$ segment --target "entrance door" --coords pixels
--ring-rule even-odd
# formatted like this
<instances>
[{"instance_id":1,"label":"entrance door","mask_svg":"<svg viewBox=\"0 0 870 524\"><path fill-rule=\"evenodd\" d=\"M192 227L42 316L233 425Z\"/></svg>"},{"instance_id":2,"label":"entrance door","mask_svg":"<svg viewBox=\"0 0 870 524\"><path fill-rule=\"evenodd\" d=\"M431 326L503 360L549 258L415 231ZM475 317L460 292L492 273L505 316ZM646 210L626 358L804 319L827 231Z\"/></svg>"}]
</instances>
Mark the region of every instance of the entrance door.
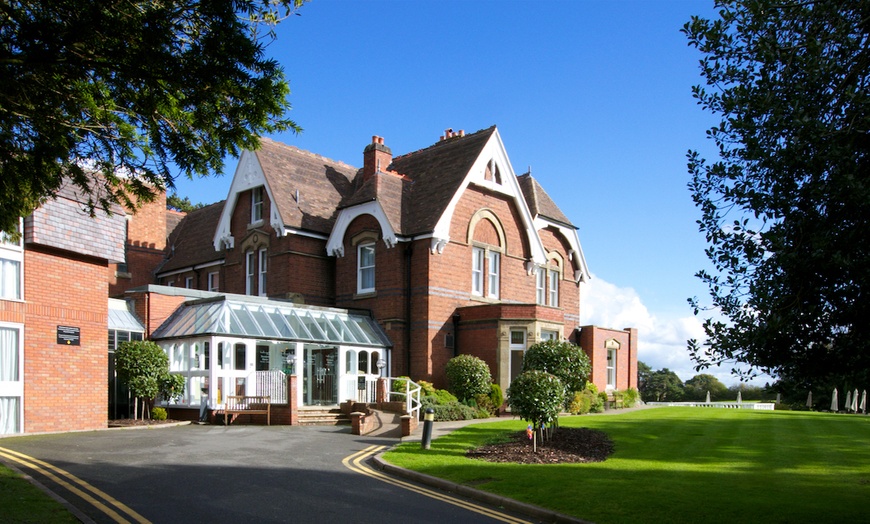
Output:
<instances>
[{"instance_id":1,"label":"entrance door","mask_svg":"<svg viewBox=\"0 0 870 524\"><path fill-rule=\"evenodd\" d=\"M338 350L334 347L305 346L304 390L305 394L304 405L336 405L338 398L337 389L338 383L337 376Z\"/></svg>"}]
</instances>

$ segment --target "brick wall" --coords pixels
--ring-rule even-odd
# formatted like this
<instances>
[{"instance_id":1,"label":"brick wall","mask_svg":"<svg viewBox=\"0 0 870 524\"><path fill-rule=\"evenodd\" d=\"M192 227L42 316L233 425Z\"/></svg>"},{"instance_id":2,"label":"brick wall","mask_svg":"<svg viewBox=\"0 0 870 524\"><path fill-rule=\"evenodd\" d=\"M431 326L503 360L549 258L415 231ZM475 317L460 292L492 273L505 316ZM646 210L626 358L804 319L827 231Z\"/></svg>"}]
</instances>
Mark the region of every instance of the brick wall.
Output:
<instances>
[{"instance_id":1,"label":"brick wall","mask_svg":"<svg viewBox=\"0 0 870 524\"><path fill-rule=\"evenodd\" d=\"M595 326L583 326L580 330L579 339L580 345L589 356L592 364L593 372L590 379L600 391L605 391L607 383L607 350L605 345L608 340L615 340L619 345L617 352L615 389L624 390L632 387L637 389L637 347L638 333L636 328L627 328L623 330L608 329Z\"/></svg>"},{"instance_id":2,"label":"brick wall","mask_svg":"<svg viewBox=\"0 0 870 524\"><path fill-rule=\"evenodd\" d=\"M107 261L29 245L25 252L25 280L26 320L24 342L24 404L24 432L38 432L97 429L107 427L107 332L108 314L106 273ZM78 327L80 331L80 346L57 344L57 329L58 325Z\"/></svg>"}]
</instances>

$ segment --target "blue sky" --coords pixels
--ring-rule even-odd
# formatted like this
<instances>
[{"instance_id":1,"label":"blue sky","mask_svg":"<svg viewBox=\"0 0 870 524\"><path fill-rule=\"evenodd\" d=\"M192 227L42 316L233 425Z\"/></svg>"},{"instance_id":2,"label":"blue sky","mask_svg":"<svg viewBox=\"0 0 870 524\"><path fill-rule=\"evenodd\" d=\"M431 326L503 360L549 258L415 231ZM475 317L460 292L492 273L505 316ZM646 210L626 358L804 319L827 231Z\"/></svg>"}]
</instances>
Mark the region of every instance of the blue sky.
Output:
<instances>
[{"instance_id":1,"label":"blue sky","mask_svg":"<svg viewBox=\"0 0 870 524\"><path fill-rule=\"evenodd\" d=\"M640 359L655 368L669 367L686 380L695 374L685 348L686 338L703 334L686 302L688 296L707 296L704 286L692 275L707 265L704 240L694 222L699 216L687 189L686 151L693 147L712 157L712 148L704 133L716 120L695 104L690 87L701 82L698 65L701 56L678 30L694 15L713 16L712 1L492 1L314 0L277 27L278 39L267 50L283 65L291 86L292 119L302 126L304 133L274 135L279 140L358 167L372 135L382 135L395 156L432 145L447 128L472 132L496 124L517 175L529 169L578 228L580 241L594 279L583 287L582 322L616 328L639 327ZM229 158L223 177L177 183L178 194L208 204L225 198L236 162ZM729 385L736 381L723 368L710 371Z\"/></svg>"}]
</instances>

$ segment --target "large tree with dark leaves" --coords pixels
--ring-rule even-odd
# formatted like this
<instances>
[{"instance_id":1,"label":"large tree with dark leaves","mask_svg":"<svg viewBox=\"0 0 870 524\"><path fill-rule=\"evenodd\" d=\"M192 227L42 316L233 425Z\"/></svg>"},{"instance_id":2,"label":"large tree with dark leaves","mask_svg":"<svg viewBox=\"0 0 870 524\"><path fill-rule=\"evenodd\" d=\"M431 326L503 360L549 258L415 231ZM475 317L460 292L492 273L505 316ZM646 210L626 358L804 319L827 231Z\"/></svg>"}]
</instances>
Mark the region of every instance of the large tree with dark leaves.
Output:
<instances>
[{"instance_id":1,"label":"large tree with dark leaves","mask_svg":"<svg viewBox=\"0 0 870 524\"><path fill-rule=\"evenodd\" d=\"M202 176L223 170L223 158L257 146L260 133L299 129L287 118L289 85L279 64L265 55L265 46L275 37L274 24L300 6L303 0L195 1L16 1L0 0L0 231L13 232L20 216L27 216L46 199L54 196L65 178L71 180L82 194L90 195L90 212L118 203L131 208L157 191L173 186L174 176Z\"/></svg>"},{"instance_id":2,"label":"large tree with dark leaves","mask_svg":"<svg viewBox=\"0 0 870 524\"><path fill-rule=\"evenodd\" d=\"M707 306L714 312L704 323L707 341L689 341L689 349L699 369L730 362L808 383L836 376L848 378L866 377L870 364L870 298L867 293L870 276L870 77L870 1L737 0L718 3L719 19L692 18L683 28L691 45L702 51L701 70L707 84L693 88L699 104L722 119L707 135L718 147L719 159L709 164L696 152L689 152L690 190L702 216L698 223L708 242L707 254L715 269L697 273L709 288L713 304L703 305L697 298L689 300L697 314Z\"/></svg>"}]
</instances>

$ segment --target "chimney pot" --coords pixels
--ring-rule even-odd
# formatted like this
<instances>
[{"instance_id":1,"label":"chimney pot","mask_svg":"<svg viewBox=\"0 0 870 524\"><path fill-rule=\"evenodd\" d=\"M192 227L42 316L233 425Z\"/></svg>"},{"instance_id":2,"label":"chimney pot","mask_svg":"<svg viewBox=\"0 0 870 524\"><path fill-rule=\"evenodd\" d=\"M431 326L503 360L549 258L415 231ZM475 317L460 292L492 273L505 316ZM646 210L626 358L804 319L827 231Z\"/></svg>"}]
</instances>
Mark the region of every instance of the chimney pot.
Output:
<instances>
[{"instance_id":1,"label":"chimney pot","mask_svg":"<svg viewBox=\"0 0 870 524\"><path fill-rule=\"evenodd\" d=\"M373 135L372 138L372 144L377 144L378 142L378 138L380 138L376 135Z\"/></svg>"}]
</instances>

